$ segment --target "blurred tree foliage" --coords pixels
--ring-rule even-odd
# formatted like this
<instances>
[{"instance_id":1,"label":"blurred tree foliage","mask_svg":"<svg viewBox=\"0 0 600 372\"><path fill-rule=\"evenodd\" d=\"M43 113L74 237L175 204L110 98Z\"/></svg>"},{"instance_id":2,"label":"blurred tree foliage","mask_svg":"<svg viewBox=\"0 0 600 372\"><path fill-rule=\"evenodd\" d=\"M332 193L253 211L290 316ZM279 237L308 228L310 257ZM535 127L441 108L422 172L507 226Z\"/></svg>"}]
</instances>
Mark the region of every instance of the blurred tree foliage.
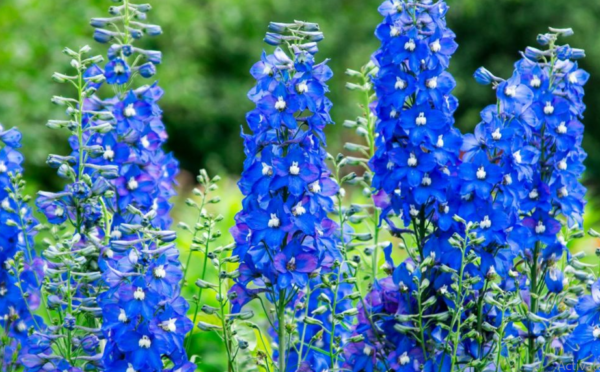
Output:
<instances>
[{"instance_id":1,"label":"blurred tree foliage","mask_svg":"<svg viewBox=\"0 0 600 372\"><path fill-rule=\"evenodd\" d=\"M372 33L381 19L376 9L382 0L175 0L164 1L148 0L156 9L150 16L151 22L162 25L165 33L145 46L163 50L165 63L159 69L158 79L167 92L162 103L171 138L169 145L186 169L193 171L201 167L235 174L241 170L244 157L239 136L245 113L253 107L245 97L253 81L248 71L266 46L262 41L268 22L301 19L320 23L327 39L321 45L320 58L328 57L336 75L331 83L331 97L334 103L334 119L339 123L358 114L354 93L345 91L345 69L362 66L379 44ZM588 178L600 180L600 152L592 150L600 145L600 64L595 62L600 60L600 0L446 0L452 8L447 21L457 34L460 47L449 68L459 82L455 93L461 100L456 122L463 131L470 131L479 121L479 111L495 98L489 87L477 86L471 76L477 67L484 65L499 76L509 76L521 49L535 43L536 34L546 31L547 26L574 28L576 35L566 41L573 46L586 48L588 57L580 64L593 75L588 87L585 146L590 154ZM44 164L48 152L64 153L66 142L44 127L47 118L60 117L60 110L49 103L52 94L60 94L62 87L51 82L50 77L54 71L64 71L68 61L60 52L64 46L77 47L88 43L100 54L106 48L93 42L89 18L103 16L111 2L106 0L1 0L0 8L0 120L6 127L19 126L23 131L29 178L36 177L41 184L49 173ZM331 151L335 153L351 134L339 125L328 130Z\"/></svg>"}]
</instances>

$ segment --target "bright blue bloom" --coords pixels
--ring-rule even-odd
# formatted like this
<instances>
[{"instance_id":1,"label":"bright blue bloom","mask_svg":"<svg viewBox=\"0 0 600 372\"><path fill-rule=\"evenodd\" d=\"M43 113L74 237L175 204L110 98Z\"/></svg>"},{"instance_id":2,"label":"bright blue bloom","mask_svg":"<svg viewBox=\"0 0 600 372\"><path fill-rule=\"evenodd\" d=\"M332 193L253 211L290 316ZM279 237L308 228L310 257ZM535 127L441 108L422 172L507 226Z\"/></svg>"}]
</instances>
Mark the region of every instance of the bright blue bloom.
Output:
<instances>
[{"instance_id":1,"label":"bright blue bloom","mask_svg":"<svg viewBox=\"0 0 600 372\"><path fill-rule=\"evenodd\" d=\"M309 42L291 47L291 57L279 47L271 54L263 53L261 60L253 66L250 72L257 82L247 95L256 105L255 109L247 114L247 122L252 134L242 134L247 157L239 186L245 197L242 210L236 217L236 225L231 231L237 244L233 253L241 257L238 279L230 294L235 296L234 308L238 310L262 293L266 293L266 298L281 307L281 301L287 300L286 307L292 309L295 303L301 303L313 310L319 307L318 291L314 288L309 299L304 299L307 287L318 287L319 272L336 274L341 269L331 266L335 259L342 258L336 244L338 226L326 216L333 211L332 196L337 194L338 186L330 177L330 173L325 164L325 142L323 128L332 122L329 113L332 104L325 95L328 91L327 82L333 75L325 63L315 63L316 44L320 35L308 36ZM287 371L332 369L330 358L304 347L301 364L296 347L285 350ZM322 327L299 323L298 330L305 330L300 336L308 342ZM278 46L282 36L272 32L267 34L266 42ZM331 324L328 313L314 315L325 324ZM340 301L339 311L346 310L352 301ZM273 29L287 28L281 24L274 24ZM298 23L299 27L306 28L311 24ZM324 340L324 349L328 350L329 341ZM342 332L342 327L336 327L337 332ZM305 312L298 310L298 317Z\"/></svg>"},{"instance_id":2,"label":"bright blue bloom","mask_svg":"<svg viewBox=\"0 0 600 372\"><path fill-rule=\"evenodd\" d=\"M128 82L131 75L131 70L129 66L125 60L119 58L115 58L108 62L105 67L104 74L106 78L106 82L109 84L115 84L122 85Z\"/></svg>"}]
</instances>

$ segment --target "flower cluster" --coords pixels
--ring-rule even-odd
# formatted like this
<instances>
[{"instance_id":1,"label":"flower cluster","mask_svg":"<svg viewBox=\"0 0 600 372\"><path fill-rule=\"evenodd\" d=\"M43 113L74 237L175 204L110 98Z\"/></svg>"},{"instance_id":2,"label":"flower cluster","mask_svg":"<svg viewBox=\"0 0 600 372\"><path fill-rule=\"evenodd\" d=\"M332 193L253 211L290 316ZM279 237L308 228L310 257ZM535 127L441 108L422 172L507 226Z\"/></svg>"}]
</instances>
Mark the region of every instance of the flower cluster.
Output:
<instances>
[{"instance_id":1,"label":"flower cluster","mask_svg":"<svg viewBox=\"0 0 600 372\"><path fill-rule=\"evenodd\" d=\"M102 290L97 258L104 245L103 238L107 233L105 224L110 215L102 207L112 195L109 180L116 176L116 167L91 165L88 160L98 155L98 149L83 143L83 131L96 131L100 128L85 128L85 121L111 116L107 111L87 112L83 101L96 90L88 82L104 80L102 76L94 75L84 79L85 71L93 64L101 60L99 56L89 57L90 48L86 46L76 51L67 48L63 51L70 59L75 75L55 73L53 77L56 81L73 85L77 91L76 99L56 96L51 100L57 105L66 107L67 120L52 120L47 123L50 128L66 128L72 136L71 145L79 151L69 156L49 155L47 163L58 170L58 174L69 182L61 192L39 192L36 203L40 211L44 213L49 223L54 225L51 229L51 238L47 240L48 246L44 249L45 305L51 315L52 326L42 329L36 329L28 339L20 362L29 370L66 370L79 371L84 365L90 368L100 368L100 343L101 335L97 318L100 313L96 297Z\"/></svg>"},{"instance_id":2,"label":"flower cluster","mask_svg":"<svg viewBox=\"0 0 600 372\"><path fill-rule=\"evenodd\" d=\"M374 172L375 201L383 210L382 217L393 234L400 237L410 257L396 268L389 247L385 261L394 274L377 282L361 307L353 345L347 349L347 366L353 370L453 371L459 364L479 368L501 368L499 355L513 353L504 365L514 366L520 353L525 354L528 367L556 368L573 358L573 353L560 358L548 352L561 353L572 350L580 362L590 358L589 352L579 356L574 341L569 335L574 326L573 321L559 322L574 313L572 301L566 299L568 276L557 265L565 257L566 241L580 236L585 189L579 182L586 154L581 147L583 127L579 120L583 111L583 87L589 76L573 61L583 56L583 51L554 45L558 36L571 34L571 30L551 29L551 33L538 37L541 44L550 46L546 52L528 47L511 78L505 81L482 68L475 75L478 82L495 84L498 102L482 111L482 120L473 133L463 136L451 127L456 100L449 94L455 83L443 69L456 48L452 32L445 28L444 16L447 10L445 2L411 1L387 1L379 8L385 19L375 32L383 44L373 57L379 69L373 81L378 100L374 106L378 122L378 149L370 164ZM573 279L589 285L594 275L578 272ZM577 256L567 261L570 272L582 267ZM397 228L389 217L394 214L402 218L406 229ZM529 309L524 318L517 308L524 301ZM407 240L413 241L416 248L407 246Z\"/></svg>"},{"instance_id":3,"label":"flower cluster","mask_svg":"<svg viewBox=\"0 0 600 372\"><path fill-rule=\"evenodd\" d=\"M7 370L16 369L19 365L18 355L20 348L24 345L31 331L45 326L42 319L34 313L41 304L40 286L43 279L43 261L37 257L32 245L37 223L31 214L31 210L26 204L27 199L22 196L23 183L21 177L23 156L17 149L21 147L21 133L15 128L4 130L0 124L0 140L3 146L0 150L0 219L1 223L0 236L0 305L0 325L4 332L0 340L0 364Z\"/></svg>"},{"instance_id":4,"label":"flower cluster","mask_svg":"<svg viewBox=\"0 0 600 372\"><path fill-rule=\"evenodd\" d=\"M322 299L328 296L320 290L311 291L323 275L336 275L338 268L335 262L341 258L336 242L338 226L326 216L333 208L332 196L337 193L338 187L324 162L326 157L323 128L332 122L330 116L331 103L324 94L329 90L326 84L333 74L325 62L315 63L317 44L323 37L316 24L298 22L290 24L271 23L265 42L274 45L288 44L292 58L279 46L271 55L263 54L261 60L252 67L251 72L257 83L248 96L258 106L246 116L252 135L243 135L247 157L239 186L245 197L242 210L236 217L236 226L231 230L237 244L233 253L239 256L241 261L237 283L231 290L236 296L234 312L260 293L266 293L267 298L277 306L278 357L280 370L293 371L299 369L320 371L332 365L327 353L315 352L314 342L327 351L331 346L330 335L325 339L319 338L322 322L316 318L321 318L329 324L329 309L317 310ZM286 346L288 329L296 328L286 321L286 310L291 303L298 314L311 313L315 318L303 317L305 323L299 325L299 347Z\"/></svg>"},{"instance_id":5,"label":"flower cluster","mask_svg":"<svg viewBox=\"0 0 600 372\"><path fill-rule=\"evenodd\" d=\"M453 32L446 27L445 18L447 7L443 1L434 4L418 1L385 1L378 10L386 19L377 27L376 36L381 40L381 48L372 56L378 70L373 80L377 100L372 106L377 119L377 149L369 164L374 173L372 185L377 193L375 197L376 205L382 209L381 218L395 235L411 234L417 246L414 257L395 268L386 250L388 268L394 271L392 277L379 280L359 308L360 312L355 330L356 342L347 348L347 366L354 371L370 370L374 368L417 371L424 362L428 352L429 331L422 325L423 317L436 312L436 303L423 303L445 285L438 270L428 270L432 261L450 266L461 265L460 254L450 253L448 240L459 228L452 217L459 212L460 202L455 196L457 192L454 180L458 172L461 135L453 126L453 114L459 102L450 94L455 85L454 78L446 70L451 56L457 48ZM424 330L413 338L404 336L394 328L394 313L415 314L414 325ZM392 215L400 216L408 230L398 228L391 219Z\"/></svg>"},{"instance_id":6,"label":"flower cluster","mask_svg":"<svg viewBox=\"0 0 600 372\"><path fill-rule=\"evenodd\" d=\"M189 305L180 295L180 283L183 276L178 251L173 244L175 233L167 230L172 222L169 213L172 207L169 200L174 194L175 177L178 172L178 164L171 154L164 153L162 146L168 137L161 119L162 113L158 103L164 92L156 83L138 88L133 87L135 76L150 78L156 73L156 65L161 64L161 52L141 49L133 46L134 41L145 35L156 36L162 33L160 26L143 23L150 8L146 5L140 5L125 1L123 5L110 8L111 18L94 18L91 23L95 30L95 39L101 43L112 42L108 52L108 63L102 68L95 66L87 72L91 74L100 72L105 78L106 84L117 92L116 96L102 100L96 94L85 102L90 111L109 111L112 115L109 130L85 136L85 142L100 149L101 153L92 163L98 166L115 166L119 175L111 182L116 196L107 207L112 213L110 242L99 258L103 279L108 288L100 297L103 319L102 330L108 341L103 356L105 368L142 371L160 371L169 366L175 370L194 367L189 362L183 346L183 339L191 328L191 323L186 316ZM88 127L104 127L107 123L103 121L90 121ZM168 357L167 366L162 357ZM119 30L110 32L107 28Z\"/></svg>"},{"instance_id":7,"label":"flower cluster","mask_svg":"<svg viewBox=\"0 0 600 372\"><path fill-rule=\"evenodd\" d=\"M178 162L161 148L167 137L158 104L163 92L156 84L135 89L131 87L135 76L152 77L161 58L160 52L143 50L132 46L133 40L141 38L143 33L153 36L160 34L160 27L141 23L150 9L148 5L138 5L125 1L123 5L109 8L113 17L91 20L96 29L95 40L103 42L118 41L109 48L107 64L101 68L102 56L88 57L89 46L76 51L65 50L77 75L54 74L55 81L72 84L78 90L77 98L53 97L53 103L67 107L68 120L51 120L48 127L69 129L72 152L67 156L49 155L48 164L58 169L58 175L71 181L60 193L40 192L36 204L53 226L51 230L54 242L45 250L48 299L46 306L57 318L59 325L36 331L29 339L22 362L28 368L48 370L97 370L152 371L194 369L183 348L183 339L192 326L186 315L189 306L180 294L181 269L178 250L174 247L175 233L167 230L171 223L169 198L174 195L174 178L178 171ZM104 86L112 87L117 96L103 100L97 92ZM104 27L110 27L122 31L107 31ZM133 56L137 58L129 65L128 58Z\"/></svg>"}]
</instances>

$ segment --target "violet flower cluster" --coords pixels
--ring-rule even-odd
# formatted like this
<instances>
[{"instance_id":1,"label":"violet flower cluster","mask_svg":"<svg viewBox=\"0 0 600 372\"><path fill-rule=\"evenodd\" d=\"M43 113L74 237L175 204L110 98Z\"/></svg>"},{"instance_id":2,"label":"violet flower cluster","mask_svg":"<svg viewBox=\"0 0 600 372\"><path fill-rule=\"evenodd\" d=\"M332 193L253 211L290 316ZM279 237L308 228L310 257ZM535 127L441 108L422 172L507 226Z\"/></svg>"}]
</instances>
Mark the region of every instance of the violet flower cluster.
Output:
<instances>
[{"instance_id":1,"label":"violet flower cluster","mask_svg":"<svg viewBox=\"0 0 600 372\"><path fill-rule=\"evenodd\" d=\"M48 164L57 168L60 176L70 181L63 191L56 193L40 192L36 203L51 225L53 241L44 252L47 296L47 306L53 325L41 330L36 329L29 338L21 359L23 365L31 371L85 370L144 371L192 370L196 367L189 362L183 346L183 339L191 328L191 322L186 315L189 305L180 294L181 268L178 251L174 244L175 232L167 230L171 223L169 198L174 195L174 178L178 171L177 161L161 149L167 138L158 103L164 91L156 84L133 89L134 76L153 77L162 53L133 47L133 42L145 34L155 36L161 33L160 26L142 23L151 7L125 2L109 9L113 17L92 19L96 41L103 42L115 41L108 50L108 62L101 68L102 56L88 57L89 47L74 51L66 48L65 53L72 58L71 66L77 71L76 75L54 74L55 81L73 85L77 90L77 98L53 97L53 103L66 107L69 120L51 120L48 127L69 129L72 152L69 156L49 155ZM97 92L103 85L111 87L116 96L104 100Z\"/></svg>"},{"instance_id":2,"label":"violet flower cluster","mask_svg":"<svg viewBox=\"0 0 600 372\"><path fill-rule=\"evenodd\" d=\"M231 230L237 244L233 254L241 257L239 275L232 290L234 307L234 313L262 293L275 305L277 319L272 323L277 334L278 349L275 357L281 371L309 370L320 371L332 367L328 353L338 328L333 325L333 334L322 335L322 328L331 323L331 309L319 309L324 296L334 296L325 289L314 289L324 275L339 270L335 263L340 262L341 256L337 246L337 225L327 216L333 209L332 196L338 192L338 186L331 178L326 163L324 127L332 122L329 112L332 105L326 95L328 88L326 83L333 75L326 62L316 63L317 44L323 37L316 24L298 22L290 24L271 23L265 42L277 46L273 54L263 54L261 61L252 67L251 72L257 83L247 96L258 106L246 116L252 134L243 136L247 157L239 187L245 197L242 210L236 217L236 226ZM298 323L290 319L296 314L305 314ZM287 45L291 56L278 45ZM288 345L287 338L292 339L292 345Z\"/></svg>"},{"instance_id":3,"label":"violet flower cluster","mask_svg":"<svg viewBox=\"0 0 600 372\"><path fill-rule=\"evenodd\" d=\"M3 371L15 370L22 365L18 358L20 350L26 343L30 331L45 328L44 321L34 312L39 308L41 301L40 289L43 278L43 261L37 256L33 246L33 237L36 232L37 221L33 217L22 191L24 184L21 177L23 157L18 149L21 145L21 133L15 128L5 130L0 124L0 139L2 146L0 150L0 218L1 223L0 236L0 305L0 326L2 330L0 337L0 363Z\"/></svg>"},{"instance_id":4,"label":"violet flower cluster","mask_svg":"<svg viewBox=\"0 0 600 372\"><path fill-rule=\"evenodd\" d=\"M189 362L183 346L184 337L191 328L191 322L186 315L189 305L180 294L180 283L183 276L178 251L174 245L175 233L167 230L173 221L169 215L172 206L169 200L174 194L175 177L178 172L178 162L161 148L167 137L158 103L164 92L156 83L135 88L133 84L136 75L146 78L152 77L161 61L161 52L134 47L133 43L144 35L156 36L162 33L159 26L139 22L145 20L150 6L143 4L139 5L126 1L122 6L110 8L112 18L94 18L91 23L95 28L95 39L100 42L112 42L108 52L108 62L102 71L106 79L106 84L113 87L117 95L104 101L96 95L86 102L91 111L106 110L114 116L110 131L91 134L85 141L103 149L102 156L95 158L97 166L116 166L119 174L112 183L116 196L109 207L112 211L110 243L102 252L99 264L108 289L98 297L103 317L102 329L107 341L103 357L105 367L112 370L152 371L194 369L194 365ZM103 126L103 122L91 122L90 126Z\"/></svg>"},{"instance_id":5,"label":"violet flower cluster","mask_svg":"<svg viewBox=\"0 0 600 372\"><path fill-rule=\"evenodd\" d=\"M371 162L376 203L382 208L382 218L393 235L399 236L410 257L397 267L391 258L391 247L386 252L386 262L394 274L377 282L360 311L353 338L356 342L347 348L347 367L354 371L394 370L415 371L491 370L521 366L526 370L557 370L569 363L578 366L596 361L591 335L597 322L585 326L590 344L582 350L572 331L583 308L567 296L592 284L594 276L583 268L578 256L567 256L566 241L581 236L585 188L579 183L586 155L582 148L583 87L589 76L573 61L584 56L581 50L554 45L559 35L568 36L571 30L555 29L538 39L549 50L527 49L512 78L505 81L480 68L475 76L479 82L494 83L499 102L482 111L482 121L473 133L463 136L450 126L457 101L450 93L455 81L444 70L456 46L444 20L447 8L443 1L387 1L379 8L385 20L375 31L383 46L373 55L378 71L373 81L378 100L372 107L377 117L378 149ZM405 226L399 229L391 219L400 216Z\"/></svg>"}]
</instances>

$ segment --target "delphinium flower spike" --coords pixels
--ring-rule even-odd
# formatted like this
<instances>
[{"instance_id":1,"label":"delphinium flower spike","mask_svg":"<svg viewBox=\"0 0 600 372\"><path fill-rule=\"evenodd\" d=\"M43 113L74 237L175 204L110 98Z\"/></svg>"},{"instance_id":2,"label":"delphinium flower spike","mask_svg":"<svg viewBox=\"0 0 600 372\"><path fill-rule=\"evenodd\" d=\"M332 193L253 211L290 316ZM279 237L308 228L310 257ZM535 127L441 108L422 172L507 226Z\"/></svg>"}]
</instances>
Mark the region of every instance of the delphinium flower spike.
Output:
<instances>
[{"instance_id":1,"label":"delphinium flower spike","mask_svg":"<svg viewBox=\"0 0 600 372\"><path fill-rule=\"evenodd\" d=\"M435 282L436 270L430 268L435 263L448 258L443 256L450 244L446 242L458 228L452 216L459 211L451 196L454 192L449 177L456 173L461 136L453 126L453 113L457 106L457 100L450 94L455 84L454 79L445 70L457 46L452 32L445 25L446 4L416 1L386 1L378 8L385 19L375 32L383 45L372 57L378 69L373 81L377 100L372 106L376 117L377 149L370 162L374 174L372 184L375 191L376 205L382 209L381 220L386 222L392 234L415 242L416 248L407 247L411 258L396 268L390 257L390 247L385 251L389 269L394 271L393 277L379 280L367 298L367 306L360 306L359 323L355 328L355 335L365 334L364 338L347 349L347 366L355 371L372 369L385 370L399 365L406 370L419 370L433 351L427 342L432 336L425 319L437 311L437 301L431 301L432 295L444 285L443 281ZM403 311L406 316L404 324L414 331L404 335L393 327L395 311ZM374 321L386 337L380 339L367 323L373 313L377 314ZM406 228L397 227L392 215L400 216ZM396 298L394 290L404 294Z\"/></svg>"},{"instance_id":2,"label":"delphinium flower spike","mask_svg":"<svg viewBox=\"0 0 600 372\"><path fill-rule=\"evenodd\" d=\"M317 371L333 367L338 351L330 350L340 343L335 341L341 328L336 325L345 318L336 313L345 305L342 301L335 309L326 299L334 299L331 287L316 284L335 282L341 257L336 243L337 225L326 216L334 209L331 198L337 191L337 184L330 179L330 172L324 163L326 156L323 128L332 122L329 113L331 103L324 94L328 91L326 83L333 74L325 62L315 63L317 44L323 37L316 24L297 21L291 24L271 23L265 41L277 47L272 55L263 54L261 60L250 71L258 83L247 95L258 106L246 116L252 135L243 135L247 157L239 186L245 197L242 210L236 217L236 226L231 230L237 243L234 252L241 260L238 277L232 290L235 313L253 298L263 302L263 294L275 307L276 319L270 319L277 341L277 352L274 357L280 371L312 370ZM303 317L298 325L291 318L297 314Z\"/></svg>"},{"instance_id":3,"label":"delphinium flower spike","mask_svg":"<svg viewBox=\"0 0 600 372\"><path fill-rule=\"evenodd\" d=\"M41 286L44 279L43 260L36 256L33 239L39 225L33 217L28 205L29 197L23 194L25 183L22 177L22 166L23 156L18 150L21 146L21 133L15 128L5 130L0 124L0 218L2 222L0 230L0 296L0 363L4 370L15 370L23 366L18 356L32 331L45 329L44 320L35 313L41 303Z\"/></svg>"},{"instance_id":4,"label":"delphinium flower spike","mask_svg":"<svg viewBox=\"0 0 600 372\"><path fill-rule=\"evenodd\" d=\"M49 328L36 330L28 339L21 361L28 368L35 370L52 366L59 370L79 370L85 368L102 369L100 341L101 335L97 297L104 287L101 283L97 257L104 248L103 237L107 234L106 223L111 217L104 207L113 195L108 180L117 176L117 168L112 166L96 166L90 163L91 159L101 154L100 149L84 142L84 132L102 131L106 128L89 128L88 123L94 120L109 120L113 115L106 111L89 111L84 103L95 91L94 84L104 80L104 76L94 74L85 76L88 68L103 59L99 56L89 56L91 49L86 46L76 51L67 48L63 51L70 59L74 75L55 73L53 77L55 81L73 86L77 93L75 98L56 96L51 101L57 105L66 108L67 120L50 120L47 127L67 130L71 133L70 144L77 151L69 156L49 155L47 163L58 170L58 175L69 182L61 192L39 192L36 204L52 226L43 254L46 260L44 272L45 278L44 289L50 324Z\"/></svg>"},{"instance_id":5,"label":"delphinium flower spike","mask_svg":"<svg viewBox=\"0 0 600 372\"><path fill-rule=\"evenodd\" d=\"M521 218L513 229L511 240L518 242L518 250L527 264L520 275L528 279L523 291L528 295L529 318L525 323L528 332L524 335L527 347L527 361L529 365L541 364L545 369L556 365L556 360L548 355L548 348L577 349L574 343L565 343L572 328L566 322L563 327L550 326L561 312L573 307L566 297L568 287L575 291L577 281L590 285L594 276L577 274L570 281L563 269L568 263L569 270L577 270L582 268L578 255L571 256L567 250L567 242L581 236L585 190L579 180L585 168L583 164L586 154L581 146L583 134L582 115L586 107L582 101L584 93L583 87L590 76L578 67L576 60L584 56L584 51L557 44L558 38L572 34L571 29L550 29L550 33L538 36L538 40L546 50L529 47L525 51L521 60L516 63L513 76L505 81L499 78L477 79L484 83L493 82L497 91L498 104L485 110L482 117L499 124L495 137L487 140L499 143L506 141L507 147L502 148L506 155L505 168L513 168L513 180L519 187L506 195L505 204L517 204ZM597 357L584 352L585 357L592 363ZM491 76L480 68L479 76Z\"/></svg>"},{"instance_id":6,"label":"delphinium flower spike","mask_svg":"<svg viewBox=\"0 0 600 372\"><path fill-rule=\"evenodd\" d=\"M186 370L196 368L188 359L182 342L192 326L186 315L190 305L180 295L182 272L178 251L173 244L175 233L169 230L172 220L169 214L172 206L168 200L174 195L175 176L178 172L178 164L171 154L166 154L162 148L167 136L161 117L162 113L158 103L164 92L156 83L135 87L136 77L150 78L156 73L156 65L161 63L161 52L137 47L133 44L146 35L152 37L162 34L160 26L145 23L151 5L124 0L121 5L109 8L112 18L93 18L91 23L95 30L94 38L101 43L109 43L108 62L104 67L94 66L88 73L99 72L105 77L106 83L116 93L114 97L102 100L97 95L87 101L91 110L108 110L114 117L111 128L101 133L94 133L85 139L102 150L94 162L95 166L115 166L118 170L117 178L110 183L116 192L115 199L106 207L115 214L110 222L111 230L107 247L102 252L100 259L103 280L109 288L100 297L103 319L102 329L107 339L103 359L107 368L137 371ZM92 127L102 127L106 123L94 122Z\"/></svg>"}]
</instances>

